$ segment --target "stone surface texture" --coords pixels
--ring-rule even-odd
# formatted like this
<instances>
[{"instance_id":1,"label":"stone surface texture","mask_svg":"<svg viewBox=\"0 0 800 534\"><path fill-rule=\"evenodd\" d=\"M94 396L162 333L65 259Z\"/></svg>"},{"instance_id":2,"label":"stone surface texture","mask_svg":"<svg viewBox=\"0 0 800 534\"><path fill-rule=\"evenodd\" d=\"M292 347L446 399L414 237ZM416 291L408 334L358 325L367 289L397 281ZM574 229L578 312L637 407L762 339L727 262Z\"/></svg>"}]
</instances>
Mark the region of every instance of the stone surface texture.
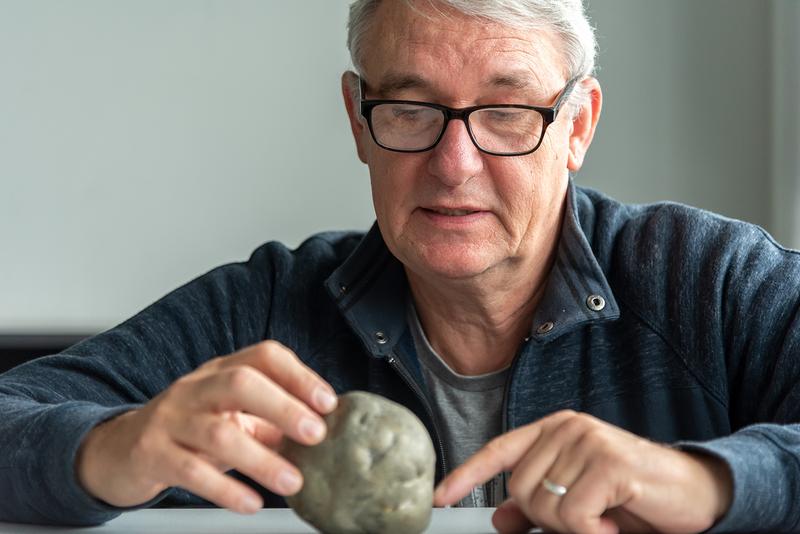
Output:
<instances>
[{"instance_id":1,"label":"stone surface texture","mask_svg":"<svg viewBox=\"0 0 800 534\"><path fill-rule=\"evenodd\" d=\"M356 533L373 534L412 534L422 532L428 525L431 515L436 456L429 434L421 421L409 409L378 395L358 391L340 395L337 409L325 417L329 434L320 445L307 447L286 439L281 448L282 454L301 469L305 480L303 489L297 494L286 499L299 516L323 532L334 534Z\"/></svg>"}]
</instances>

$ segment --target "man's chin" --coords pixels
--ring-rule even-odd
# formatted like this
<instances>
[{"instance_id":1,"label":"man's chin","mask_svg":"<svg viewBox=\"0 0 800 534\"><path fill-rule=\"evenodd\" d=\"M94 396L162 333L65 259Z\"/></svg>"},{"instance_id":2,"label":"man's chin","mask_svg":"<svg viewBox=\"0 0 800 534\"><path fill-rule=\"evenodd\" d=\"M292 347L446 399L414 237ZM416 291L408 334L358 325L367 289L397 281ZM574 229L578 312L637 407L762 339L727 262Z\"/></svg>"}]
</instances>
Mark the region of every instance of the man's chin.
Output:
<instances>
[{"instance_id":1,"label":"man's chin","mask_svg":"<svg viewBox=\"0 0 800 534\"><path fill-rule=\"evenodd\" d=\"M488 236L484 239L473 239L460 241L456 239L442 240L430 239L430 235L422 238L403 240L389 247L395 256L410 270L424 279L439 280L445 279L462 280L480 276L499 264L506 258L503 248L491 243L496 240L496 236Z\"/></svg>"},{"instance_id":2,"label":"man's chin","mask_svg":"<svg viewBox=\"0 0 800 534\"><path fill-rule=\"evenodd\" d=\"M485 273L491 268L492 264L486 257L462 256L455 257L451 256L441 256L433 258L420 258L416 271L421 275L441 279L464 280L477 277Z\"/></svg>"}]
</instances>

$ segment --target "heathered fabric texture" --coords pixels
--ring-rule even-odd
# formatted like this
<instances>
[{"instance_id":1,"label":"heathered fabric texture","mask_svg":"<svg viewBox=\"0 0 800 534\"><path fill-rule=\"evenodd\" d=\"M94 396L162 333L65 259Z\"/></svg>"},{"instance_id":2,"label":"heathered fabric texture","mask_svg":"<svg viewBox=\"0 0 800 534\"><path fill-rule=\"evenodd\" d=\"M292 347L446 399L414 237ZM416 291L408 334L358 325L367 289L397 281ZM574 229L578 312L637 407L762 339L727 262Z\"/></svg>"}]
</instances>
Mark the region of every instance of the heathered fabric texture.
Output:
<instances>
[{"instance_id":1,"label":"heathered fabric texture","mask_svg":"<svg viewBox=\"0 0 800 534\"><path fill-rule=\"evenodd\" d=\"M673 203L638 206L623 205L596 192L571 186L556 261L531 327L531 337L520 348L511 370L503 428L511 430L564 407L585 412L664 444L679 442L721 457L732 467L735 495L731 509L714 531L786 531L799 529L800 509L800 329L797 324L800 295L800 255L782 248L757 227ZM177 379L215 355L225 355L264 339L276 339L292 349L340 392L361 388L409 406L423 421L437 444L441 442L422 388L423 379L404 315L408 290L404 268L388 251L375 225L369 233L327 233L313 236L294 251L274 242L258 248L247 262L220 267L174 291L119 326L53 356L30 362L0 376L0 520L85 525L105 522L122 512L88 497L73 474L75 453L83 436L97 423L149 400ZM162 505L204 504L183 490L172 489L158 497ZM599 312L587 308L588 295L602 295L606 303ZM285 506L284 500L260 488L268 506ZM443 460L439 445L437 478L442 476ZM550 320L554 328L538 334L539 326Z\"/></svg>"},{"instance_id":2,"label":"heathered fabric texture","mask_svg":"<svg viewBox=\"0 0 800 534\"><path fill-rule=\"evenodd\" d=\"M502 433L503 425L502 410L506 383L509 373L508 368L481 376L466 376L458 374L447 365L436 352L428 340L422 327L411 298L408 299L408 322L414 341L414 345L421 367L427 396L434 410L434 417L439 427L449 471L462 464L490 440ZM463 507L496 507L505 500L504 478L501 474L484 484L478 486L457 504Z\"/></svg>"}]
</instances>

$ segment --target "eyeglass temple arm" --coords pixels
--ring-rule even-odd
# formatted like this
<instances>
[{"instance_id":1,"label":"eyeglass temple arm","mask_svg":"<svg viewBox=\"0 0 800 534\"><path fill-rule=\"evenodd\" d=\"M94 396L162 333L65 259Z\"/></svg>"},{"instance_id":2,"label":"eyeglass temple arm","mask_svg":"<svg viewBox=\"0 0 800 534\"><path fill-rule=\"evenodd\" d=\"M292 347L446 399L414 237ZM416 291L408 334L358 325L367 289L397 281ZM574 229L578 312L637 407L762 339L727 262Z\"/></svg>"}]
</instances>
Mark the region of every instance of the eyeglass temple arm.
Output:
<instances>
[{"instance_id":1,"label":"eyeglass temple arm","mask_svg":"<svg viewBox=\"0 0 800 534\"><path fill-rule=\"evenodd\" d=\"M563 90L561 94L552 108L553 112L553 119L554 121L560 109L569 97L578 81L579 81L582 76L578 75L569 80Z\"/></svg>"},{"instance_id":2,"label":"eyeglass temple arm","mask_svg":"<svg viewBox=\"0 0 800 534\"><path fill-rule=\"evenodd\" d=\"M358 81L358 88L359 108L359 112L362 117L366 119L364 108L364 100L365 100L364 96L366 92L366 84L363 78L358 74L356 74Z\"/></svg>"},{"instance_id":3,"label":"eyeglass temple arm","mask_svg":"<svg viewBox=\"0 0 800 534\"><path fill-rule=\"evenodd\" d=\"M358 79L359 101L363 101L364 99L364 95L366 92L366 85L364 80L361 76L357 74Z\"/></svg>"}]
</instances>

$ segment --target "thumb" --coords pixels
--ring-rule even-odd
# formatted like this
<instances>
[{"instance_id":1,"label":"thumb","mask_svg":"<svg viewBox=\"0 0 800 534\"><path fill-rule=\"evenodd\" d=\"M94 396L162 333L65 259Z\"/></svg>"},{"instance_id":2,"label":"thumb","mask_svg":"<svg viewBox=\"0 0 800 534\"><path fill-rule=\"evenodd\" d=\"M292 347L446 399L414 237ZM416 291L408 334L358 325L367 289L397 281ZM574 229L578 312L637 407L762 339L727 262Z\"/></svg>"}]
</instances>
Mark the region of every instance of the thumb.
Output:
<instances>
[{"instance_id":1,"label":"thumb","mask_svg":"<svg viewBox=\"0 0 800 534\"><path fill-rule=\"evenodd\" d=\"M492 517L492 523L499 533L506 534L527 533L534 525L524 514L512 499L507 499L497 508Z\"/></svg>"}]
</instances>

